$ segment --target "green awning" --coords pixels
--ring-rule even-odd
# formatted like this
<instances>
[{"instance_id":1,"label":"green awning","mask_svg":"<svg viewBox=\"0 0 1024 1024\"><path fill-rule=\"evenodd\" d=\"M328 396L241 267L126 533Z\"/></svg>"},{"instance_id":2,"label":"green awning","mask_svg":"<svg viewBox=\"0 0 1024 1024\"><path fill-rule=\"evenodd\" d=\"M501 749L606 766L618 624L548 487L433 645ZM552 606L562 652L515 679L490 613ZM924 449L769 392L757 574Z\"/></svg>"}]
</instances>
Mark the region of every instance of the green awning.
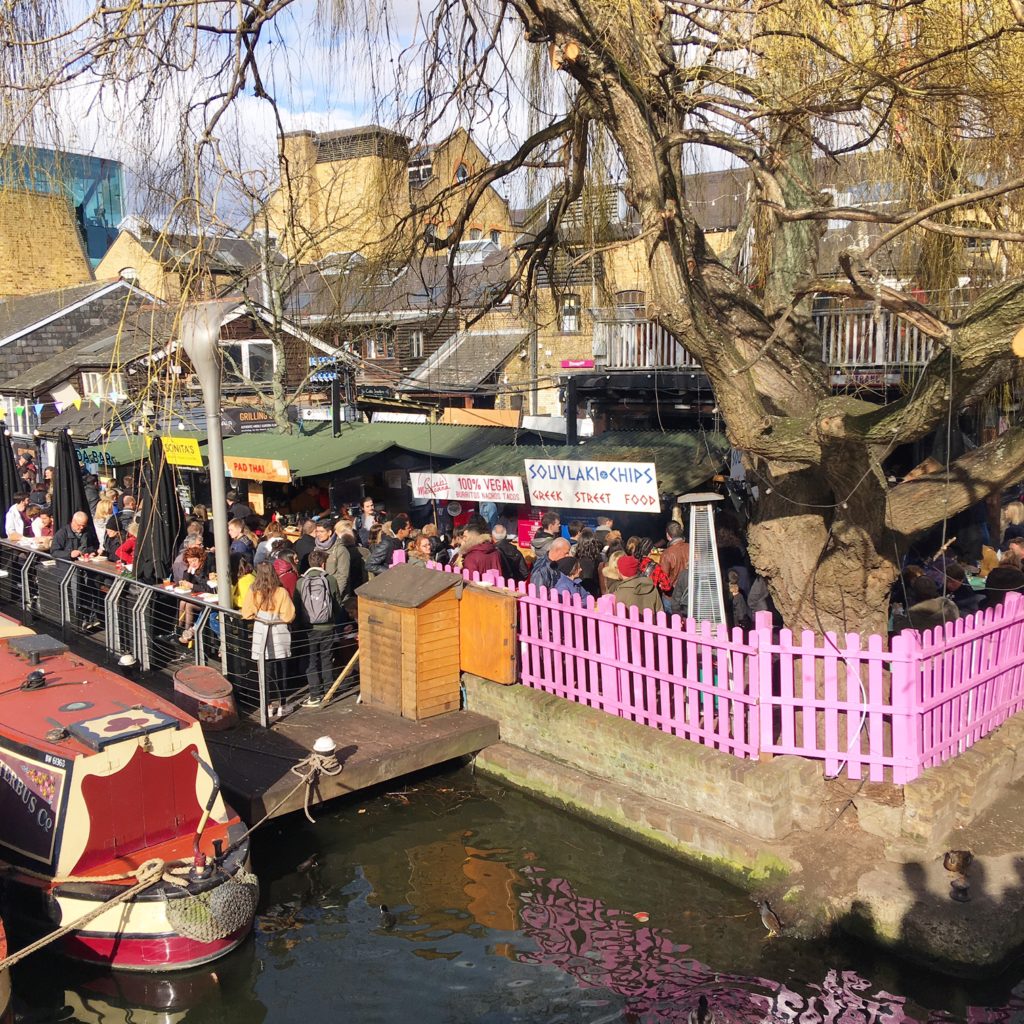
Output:
<instances>
[{"instance_id":1,"label":"green awning","mask_svg":"<svg viewBox=\"0 0 1024 1024\"><path fill-rule=\"evenodd\" d=\"M655 462L659 492L672 495L685 493L702 484L721 469L729 449L729 441L721 434L680 431L657 432L657 437L648 436L648 432L639 432L637 440L642 443L623 444L629 433L619 431L612 436L602 435L575 446L506 445L492 447L445 470L449 474L523 476L525 459L543 459L576 461Z\"/></svg>"},{"instance_id":2,"label":"green awning","mask_svg":"<svg viewBox=\"0 0 1024 1024\"><path fill-rule=\"evenodd\" d=\"M294 476L309 477L332 475L391 449L447 460L463 458L492 445L507 443L514 433L510 428L383 423L379 424L343 424L340 437L332 437L330 424L318 424L300 434L259 433L238 435L224 439L224 454L229 456L286 460Z\"/></svg>"},{"instance_id":3,"label":"green awning","mask_svg":"<svg viewBox=\"0 0 1024 1024\"><path fill-rule=\"evenodd\" d=\"M141 461L146 458L147 447L145 436L132 435L118 438L105 442L100 442L84 446L88 449L94 449L105 452L110 462L116 466L124 466ZM169 436L197 439L201 445L205 444L206 434L194 432L176 432Z\"/></svg>"}]
</instances>

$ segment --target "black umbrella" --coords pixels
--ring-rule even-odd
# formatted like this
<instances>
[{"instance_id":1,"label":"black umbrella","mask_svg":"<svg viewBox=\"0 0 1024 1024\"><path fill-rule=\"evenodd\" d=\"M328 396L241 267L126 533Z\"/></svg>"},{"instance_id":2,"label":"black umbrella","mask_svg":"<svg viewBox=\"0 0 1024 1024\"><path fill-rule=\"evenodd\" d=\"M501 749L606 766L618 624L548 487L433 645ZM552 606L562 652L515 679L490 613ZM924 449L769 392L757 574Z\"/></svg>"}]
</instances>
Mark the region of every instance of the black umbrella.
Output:
<instances>
[{"instance_id":1,"label":"black umbrella","mask_svg":"<svg viewBox=\"0 0 1024 1024\"><path fill-rule=\"evenodd\" d=\"M3 437L0 441L0 511L5 513L13 503L13 495L22 490L22 483L18 477L12 444L8 435L5 431ZM7 537L5 515L0 517L0 536Z\"/></svg>"},{"instance_id":2,"label":"black umbrella","mask_svg":"<svg viewBox=\"0 0 1024 1024\"><path fill-rule=\"evenodd\" d=\"M85 491L81 468L71 439L66 430L61 430L57 438L53 483L52 512L55 530L69 524L74 514L80 511L91 514Z\"/></svg>"},{"instance_id":3,"label":"black umbrella","mask_svg":"<svg viewBox=\"0 0 1024 1024\"><path fill-rule=\"evenodd\" d=\"M166 462L160 438L155 436L150 446L148 458L143 468L140 481L141 505L138 534L133 564L135 577L142 582L156 583L170 576L171 569L184 529L184 518L174 483L173 468Z\"/></svg>"}]
</instances>

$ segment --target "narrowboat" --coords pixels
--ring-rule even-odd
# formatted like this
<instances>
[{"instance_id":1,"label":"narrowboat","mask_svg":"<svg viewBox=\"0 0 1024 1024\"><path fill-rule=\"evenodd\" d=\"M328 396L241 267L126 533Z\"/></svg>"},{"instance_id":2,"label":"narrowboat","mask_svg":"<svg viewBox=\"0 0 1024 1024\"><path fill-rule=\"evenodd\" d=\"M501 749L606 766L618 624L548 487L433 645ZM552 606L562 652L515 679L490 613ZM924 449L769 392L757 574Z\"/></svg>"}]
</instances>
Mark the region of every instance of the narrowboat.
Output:
<instances>
[{"instance_id":1,"label":"narrowboat","mask_svg":"<svg viewBox=\"0 0 1024 1024\"><path fill-rule=\"evenodd\" d=\"M83 920L61 940L63 953L75 959L135 971L166 971L209 963L240 944L252 928L259 888L248 868L249 845L244 824L223 800L199 721L152 692L69 651L65 644L43 634L0 638L0 885L9 924L40 934Z\"/></svg>"}]
</instances>

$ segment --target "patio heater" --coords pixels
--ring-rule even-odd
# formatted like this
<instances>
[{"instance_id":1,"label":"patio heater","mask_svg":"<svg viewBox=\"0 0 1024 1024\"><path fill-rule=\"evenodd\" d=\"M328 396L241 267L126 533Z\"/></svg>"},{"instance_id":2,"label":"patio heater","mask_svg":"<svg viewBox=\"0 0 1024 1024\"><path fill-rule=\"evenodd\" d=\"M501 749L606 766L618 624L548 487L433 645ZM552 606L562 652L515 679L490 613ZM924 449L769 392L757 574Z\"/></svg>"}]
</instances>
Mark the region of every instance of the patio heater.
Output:
<instances>
[{"instance_id":1,"label":"patio heater","mask_svg":"<svg viewBox=\"0 0 1024 1024\"><path fill-rule=\"evenodd\" d=\"M689 506L689 528L690 556L687 570L688 576L687 616L699 621L703 620L718 625L726 622L722 583L718 555L713 510L714 503L722 501L722 496L711 491L678 496L677 503Z\"/></svg>"},{"instance_id":2,"label":"patio heater","mask_svg":"<svg viewBox=\"0 0 1024 1024\"><path fill-rule=\"evenodd\" d=\"M218 602L222 608L231 608L230 544L227 532L227 510L220 403L221 375L220 328L226 316L239 305L240 299L218 300L191 304L184 309L181 316L180 341L199 379L203 395L207 434L207 444L212 503Z\"/></svg>"}]
</instances>

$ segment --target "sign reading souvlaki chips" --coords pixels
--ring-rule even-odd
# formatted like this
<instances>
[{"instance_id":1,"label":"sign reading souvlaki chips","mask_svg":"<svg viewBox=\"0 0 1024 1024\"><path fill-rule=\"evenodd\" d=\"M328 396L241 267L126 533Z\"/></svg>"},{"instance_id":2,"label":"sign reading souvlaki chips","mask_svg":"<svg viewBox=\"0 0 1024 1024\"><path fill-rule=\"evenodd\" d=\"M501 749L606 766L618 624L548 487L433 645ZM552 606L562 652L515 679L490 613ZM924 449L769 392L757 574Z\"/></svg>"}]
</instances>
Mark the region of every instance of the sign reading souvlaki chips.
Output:
<instances>
[{"instance_id":1,"label":"sign reading souvlaki chips","mask_svg":"<svg viewBox=\"0 0 1024 1024\"><path fill-rule=\"evenodd\" d=\"M524 461L530 500L533 505L618 511L659 512L660 506L655 463L545 460L528 459Z\"/></svg>"},{"instance_id":2,"label":"sign reading souvlaki chips","mask_svg":"<svg viewBox=\"0 0 1024 1024\"><path fill-rule=\"evenodd\" d=\"M481 502L486 501L510 503L523 503L525 499L522 479L517 477L442 474L412 472L410 478L414 498Z\"/></svg>"}]
</instances>

